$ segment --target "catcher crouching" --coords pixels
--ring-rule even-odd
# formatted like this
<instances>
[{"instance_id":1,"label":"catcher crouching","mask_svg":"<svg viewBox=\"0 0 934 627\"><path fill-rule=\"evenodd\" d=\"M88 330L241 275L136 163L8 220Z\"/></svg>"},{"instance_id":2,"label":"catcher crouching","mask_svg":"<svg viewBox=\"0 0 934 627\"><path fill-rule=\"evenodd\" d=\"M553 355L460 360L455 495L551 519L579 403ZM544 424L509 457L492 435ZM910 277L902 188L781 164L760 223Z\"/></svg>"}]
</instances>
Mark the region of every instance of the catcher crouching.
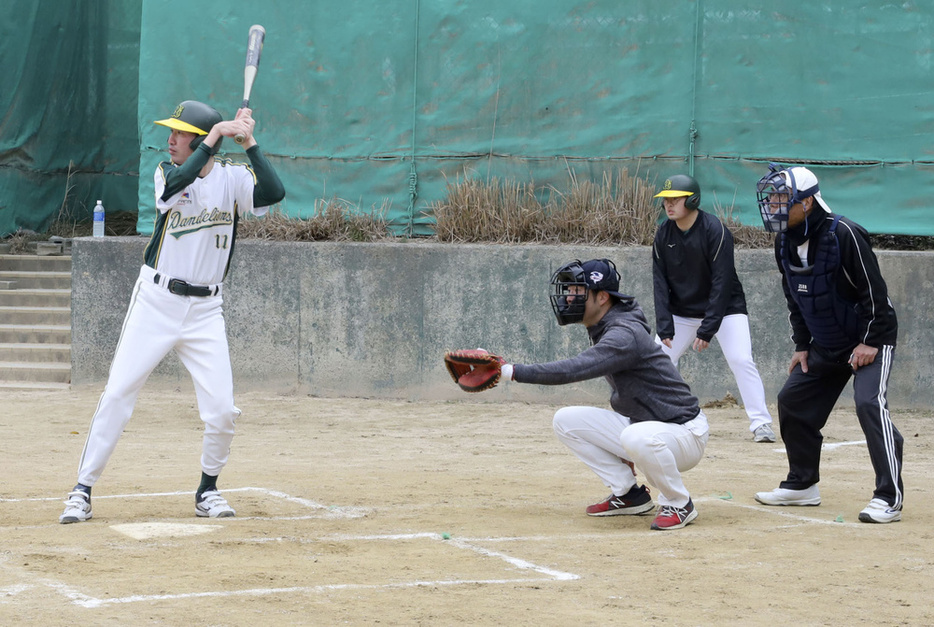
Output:
<instances>
[{"instance_id":1,"label":"catcher crouching","mask_svg":"<svg viewBox=\"0 0 934 627\"><path fill-rule=\"evenodd\" d=\"M610 384L610 409L579 406L563 407L555 413L553 424L556 435L573 453L595 472L612 492L606 499L587 508L586 513L592 516L647 515L656 508L646 485L638 485L633 465L637 465L658 493L659 509L650 528L657 530L675 530L692 523L698 515L681 475L701 461L708 438L708 424L697 400L669 358L656 343L642 309L632 297L619 292L619 276L614 263L606 258L582 262L575 260L559 268L551 278L551 304L559 325L583 323L593 345L572 358L542 364L513 364L482 349L448 352L444 361L453 379L467 392L477 392L494 387L501 380L543 385L560 385L602 377Z\"/></svg>"}]
</instances>

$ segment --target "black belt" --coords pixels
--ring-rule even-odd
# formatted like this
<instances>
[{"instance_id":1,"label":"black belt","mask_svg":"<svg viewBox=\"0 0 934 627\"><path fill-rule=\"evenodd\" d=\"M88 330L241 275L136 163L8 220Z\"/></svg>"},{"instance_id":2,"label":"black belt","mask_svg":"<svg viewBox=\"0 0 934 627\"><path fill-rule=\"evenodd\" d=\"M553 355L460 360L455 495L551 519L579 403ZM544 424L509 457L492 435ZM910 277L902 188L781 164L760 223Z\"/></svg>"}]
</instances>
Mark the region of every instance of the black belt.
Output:
<instances>
[{"instance_id":1,"label":"black belt","mask_svg":"<svg viewBox=\"0 0 934 627\"><path fill-rule=\"evenodd\" d=\"M170 279L167 284L167 288L171 293L182 296L190 296L205 297L214 295L217 290L206 286L201 286L191 285L184 281L179 279ZM161 275L157 273L153 276L155 285L160 283Z\"/></svg>"}]
</instances>

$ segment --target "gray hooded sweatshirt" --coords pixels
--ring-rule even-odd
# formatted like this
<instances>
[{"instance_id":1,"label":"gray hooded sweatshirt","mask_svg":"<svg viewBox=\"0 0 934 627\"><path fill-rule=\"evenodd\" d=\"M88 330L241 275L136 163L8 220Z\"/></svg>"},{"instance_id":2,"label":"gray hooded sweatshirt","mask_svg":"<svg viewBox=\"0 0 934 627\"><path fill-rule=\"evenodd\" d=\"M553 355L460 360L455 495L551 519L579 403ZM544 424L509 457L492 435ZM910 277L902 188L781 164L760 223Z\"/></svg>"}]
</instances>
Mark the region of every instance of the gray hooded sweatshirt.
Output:
<instances>
[{"instance_id":1,"label":"gray hooded sweatshirt","mask_svg":"<svg viewBox=\"0 0 934 627\"><path fill-rule=\"evenodd\" d=\"M699 413L699 403L670 359L655 341L641 307L634 301L620 301L613 305L599 322L587 329L593 345L573 358L535 365L515 364L513 377L516 382L546 385L559 385L605 377L611 388L610 404L614 411L629 418L632 422L657 421L683 424L694 419Z\"/></svg>"}]
</instances>

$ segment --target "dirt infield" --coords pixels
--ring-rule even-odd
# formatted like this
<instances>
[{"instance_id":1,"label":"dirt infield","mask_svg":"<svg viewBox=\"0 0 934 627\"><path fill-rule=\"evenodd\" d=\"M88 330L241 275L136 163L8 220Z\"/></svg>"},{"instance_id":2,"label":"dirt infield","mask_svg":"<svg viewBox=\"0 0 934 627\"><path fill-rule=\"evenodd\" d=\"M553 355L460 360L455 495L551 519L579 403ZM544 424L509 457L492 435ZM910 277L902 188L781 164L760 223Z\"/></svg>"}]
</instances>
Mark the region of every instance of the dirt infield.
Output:
<instances>
[{"instance_id":1,"label":"dirt infield","mask_svg":"<svg viewBox=\"0 0 934 627\"><path fill-rule=\"evenodd\" d=\"M94 518L85 524L59 525L63 497L71 486L99 388L57 392L4 393L0 427L4 478L0 501L0 624L85 625L169 624L240 625L562 625L585 624L712 625L931 625L934 584L934 504L928 482L934 471L929 414L895 412L894 419L905 437L905 513L903 522L889 525L860 524L856 515L871 497L872 473L854 414L837 411L825 431L821 507L784 509L757 505L753 492L775 487L787 468L780 444L753 444L737 407L708 409L712 433L704 461L685 476L700 515L695 524L675 532L650 532L651 517L590 518L583 514L585 505L607 495L604 486L555 439L550 426L555 406L477 401L421 403L246 394L237 395L242 414L230 461L219 485L237 511L235 519L205 520L194 517L193 492L199 479L200 427L192 391L146 388L115 455L94 492Z\"/></svg>"}]
</instances>

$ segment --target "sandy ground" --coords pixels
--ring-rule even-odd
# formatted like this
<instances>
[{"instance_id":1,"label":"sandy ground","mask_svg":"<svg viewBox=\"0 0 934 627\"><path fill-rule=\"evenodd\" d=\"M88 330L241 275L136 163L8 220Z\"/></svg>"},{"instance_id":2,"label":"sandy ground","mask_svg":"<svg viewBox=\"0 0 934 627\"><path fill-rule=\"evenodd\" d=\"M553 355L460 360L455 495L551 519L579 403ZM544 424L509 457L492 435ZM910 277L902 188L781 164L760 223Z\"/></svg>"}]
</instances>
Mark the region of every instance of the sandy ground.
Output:
<instances>
[{"instance_id":1,"label":"sandy ground","mask_svg":"<svg viewBox=\"0 0 934 627\"><path fill-rule=\"evenodd\" d=\"M691 625L934 625L934 505L928 479L934 472L930 414L895 412L894 419L905 437L905 515L900 524L859 524L857 514L870 498L873 477L854 413L838 410L825 430L820 508L768 508L753 501L754 492L775 487L787 468L781 444L753 444L739 407L708 408L712 432L705 459L685 476L700 514L695 524L674 533L650 531L651 516L591 518L582 513L587 504L607 496L605 487L555 439L550 425L555 406L477 401L420 403L250 393L237 396L243 413L220 487L238 513L234 519L207 520L194 517L193 491L199 481L200 427L191 390L144 389L136 412L94 494L94 519L84 524L58 525L100 388L60 392L4 392L0 424L3 482L0 503L0 624L83 625L169 624L238 625L539 625L606 624Z\"/></svg>"}]
</instances>

